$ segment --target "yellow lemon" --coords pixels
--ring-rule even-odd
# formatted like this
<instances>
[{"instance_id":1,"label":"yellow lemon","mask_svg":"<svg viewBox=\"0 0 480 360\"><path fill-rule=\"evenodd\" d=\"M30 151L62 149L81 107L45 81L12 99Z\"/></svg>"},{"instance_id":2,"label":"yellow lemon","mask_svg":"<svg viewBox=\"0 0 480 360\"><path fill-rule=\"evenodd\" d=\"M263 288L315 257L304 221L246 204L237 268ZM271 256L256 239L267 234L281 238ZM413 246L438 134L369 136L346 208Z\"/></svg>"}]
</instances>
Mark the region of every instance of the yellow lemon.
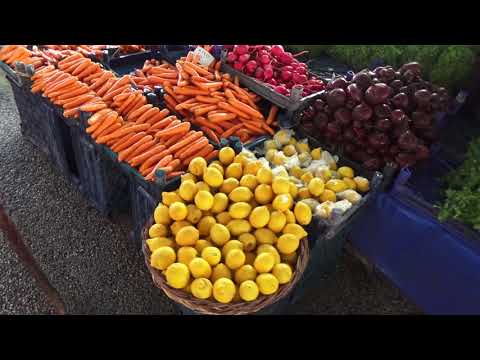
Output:
<instances>
[{"instance_id":1,"label":"yellow lemon","mask_svg":"<svg viewBox=\"0 0 480 360\"><path fill-rule=\"evenodd\" d=\"M218 193L214 195L213 200L213 204L211 210L212 212L217 214L222 212L225 211L228 206L229 199L228 198L224 193Z\"/></svg>"},{"instance_id":2,"label":"yellow lemon","mask_svg":"<svg viewBox=\"0 0 480 360\"><path fill-rule=\"evenodd\" d=\"M188 173L181 175L181 182L183 183L185 181L192 180L195 184L197 181L197 177L191 173Z\"/></svg>"},{"instance_id":3,"label":"yellow lemon","mask_svg":"<svg viewBox=\"0 0 480 360\"><path fill-rule=\"evenodd\" d=\"M266 150L273 149L277 149L277 145L275 141L273 140L269 140L265 141L264 145L264 149Z\"/></svg>"},{"instance_id":4,"label":"yellow lemon","mask_svg":"<svg viewBox=\"0 0 480 360\"><path fill-rule=\"evenodd\" d=\"M258 273L266 273L270 272L275 264L275 260L273 255L272 254L267 252L263 252L263 253L258 254L254 262L254 267Z\"/></svg>"},{"instance_id":5,"label":"yellow lemon","mask_svg":"<svg viewBox=\"0 0 480 360\"><path fill-rule=\"evenodd\" d=\"M176 236L179 230L184 227L192 225L190 222L186 221L175 221L170 227L171 231L174 236Z\"/></svg>"},{"instance_id":6,"label":"yellow lemon","mask_svg":"<svg viewBox=\"0 0 480 360\"><path fill-rule=\"evenodd\" d=\"M308 189L311 194L316 197L321 195L323 193L325 185L322 179L317 177L314 177L308 184Z\"/></svg>"},{"instance_id":7,"label":"yellow lemon","mask_svg":"<svg viewBox=\"0 0 480 360\"><path fill-rule=\"evenodd\" d=\"M297 224L293 223L291 224L286 224L282 231L283 234L292 234L296 236L300 239L302 239L308 235L308 234L303 227Z\"/></svg>"},{"instance_id":8,"label":"yellow lemon","mask_svg":"<svg viewBox=\"0 0 480 360\"><path fill-rule=\"evenodd\" d=\"M163 192L162 195L162 203L167 206L170 206L172 203L177 202L181 202L183 201L177 193L173 192Z\"/></svg>"},{"instance_id":9,"label":"yellow lemon","mask_svg":"<svg viewBox=\"0 0 480 360\"><path fill-rule=\"evenodd\" d=\"M216 222L215 218L211 216L206 216L201 219L197 225L197 227L201 236L209 236L211 228Z\"/></svg>"},{"instance_id":10,"label":"yellow lemon","mask_svg":"<svg viewBox=\"0 0 480 360\"><path fill-rule=\"evenodd\" d=\"M150 263L152 267L159 270L163 270L167 269L170 265L174 263L176 259L176 255L174 250L168 246L162 246L155 250L151 255Z\"/></svg>"},{"instance_id":11,"label":"yellow lemon","mask_svg":"<svg viewBox=\"0 0 480 360\"><path fill-rule=\"evenodd\" d=\"M225 147L221 149L218 154L220 162L224 165L228 166L229 165L232 163L236 155L234 150L230 147Z\"/></svg>"},{"instance_id":12,"label":"yellow lemon","mask_svg":"<svg viewBox=\"0 0 480 360\"><path fill-rule=\"evenodd\" d=\"M170 218L176 221L180 221L186 219L186 218L188 214L188 210L185 204L180 202L176 202L169 206L169 214Z\"/></svg>"},{"instance_id":13,"label":"yellow lemon","mask_svg":"<svg viewBox=\"0 0 480 360\"><path fill-rule=\"evenodd\" d=\"M222 256L220 250L216 247L212 246L208 246L203 249L201 253L201 257L207 261L211 266L213 266L217 265L220 261Z\"/></svg>"},{"instance_id":14,"label":"yellow lemon","mask_svg":"<svg viewBox=\"0 0 480 360\"><path fill-rule=\"evenodd\" d=\"M239 292L241 299L247 302L253 301L257 299L259 294L259 290L257 285L254 281L250 280L249 280L242 282L239 287Z\"/></svg>"},{"instance_id":15,"label":"yellow lemon","mask_svg":"<svg viewBox=\"0 0 480 360\"><path fill-rule=\"evenodd\" d=\"M247 220L243 219L232 219L227 225L227 227L230 232L233 236L238 236L244 233L249 233L251 230L251 226L249 222Z\"/></svg>"},{"instance_id":16,"label":"yellow lemon","mask_svg":"<svg viewBox=\"0 0 480 360\"><path fill-rule=\"evenodd\" d=\"M284 263L279 263L281 264L276 264L273 268L272 273L277 279L280 284L284 284L289 283L292 277L292 270L290 266Z\"/></svg>"},{"instance_id":17,"label":"yellow lemon","mask_svg":"<svg viewBox=\"0 0 480 360\"><path fill-rule=\"evenodd\" d=\"M267 228L263 228L255 230L254 234L258 243L261 244L274 244L277 240L275 233L271 230Z\"/></svg>"},{"instance_id":18,"label":"yellow lemon","mask_svg":"<svg viewBox=\"0 0 480 360\"><path fill-rule=\"evenodd\" d=\"M321 148L317 147L319 148L316 148L311 151L311 155L313 160L320 160L321 156L321 152L322 152Z\"/></svg>"},{"instance_id":19,"label":"yellow lemon","mask_svg":"<svg viewBox=\"0 0 480 360\"><path fill-rule=\"evenodd\" d=\"M232 219L229 213L224 211L216 215L216 221L221 224L226 226Z\"/></svg>"},{"instance_id":20,"label":"yellow lemon","mask_svg":"<svg viewBox=\"0 0 480 360\"><path fill-rule=\"evenodd\" d=\"M343 166L339 168L338 167L337 173L342 177L350 178L353 179L354 177L354 172L352 168L351 167Z\"/></svg>"},{"instance_id":21,"label":"yellow lemon","mask_svg":"<svg viewBox=\"0 0 480 360\"><path fill-rule=\"evenodd\" d=\"M190 273L188 268L185 264L179 263L174 263L167 267L166 273L165 273L168 285L172 286L173 288L180 289L184 288L188 285L190 278Z\"/></svg>"},{"instance_id":22,"label":"yellow lemon","mask_svg":"<svg viewBox=\"0 0 480 360\"><path fill-rule=\"evenodd\" d=\"M270 219L267 227L275 233L279 233L284 227L286 223L287 219L285 214L279 211L273 211L270 216Z\"/></svg>"},{"instance_id":23,"label":"yellow lemon","mask_svg":"<svg viewBox=\"0 0 480 360\"><path fill-rule=\"evenodd\" d=\"M212 163L207 167L210 168L214 168L218 170L221 174L223 177L224 173L224 170L223 166L219 163L214 162Z\"/></svg>"},{"instance_id":24,"label":"yellow lemon","mask_svg":"<svg viewBox=\"0 0 480 360\"><path fill-rule=\"evenodd\" d=\"M187 205L188 214L187 215L187 219L190 223L195 224L197 224L200 220L202 217L202 211L194 205L192 204L188 204L190 205Z\"/></svg>"},{"instance_id":25,"label":"yellow lemon","mask_svg":"<svg viewBox=\"0 0 480 360\"><path fill-rule=\"evenodd\" d=\"M242 283L245 281L250 280L255 280L257 275L257 271L255 269L252 265L243 265L235 271L234 279L236 283L240 285Z\"/></svg>"},{"instance_id":26,"label":"yellow lemon","mask_svg":"<svg viewBox=\"0 0 480 360\"><path fill-rule=\"evenodd\" d=\"M253 209L249 216L249 221L251 225L255 228L262 228L268 224L270 219L270 213L267 207L265 206L261 206Z\"/></svg>"},{"instance_id":27,"label":"yellow lemon","mask_svg":"<svg viewBox=\"0 0 480 360\"><path fill-rule=\"evenodd\" d=\"M194 175L200 177L204 174L203 173L207 166L207 163L205 159L201 157L196 157L190 161L190 163L188 167L188 171Z\"/></svg>"},{"instance_id":28,"label":"yellow lemon","mask_svg":"<svg viewBox=\"0 0 480 360\"><path fill-rule=\"evenodd\" d=\"M291 208L293 203L293 200L290 194L280 194L282 195L277 195L274 199L272 205L275 210L281 211L285 211Z\"/></svg>"},{"instance_id":29,"label":"yellow lemon","mask_svg":"<svg viewBox=\"0 0 480 360\"><path fill-rule=\"evenodd\" d=\"M293 211L289 210L285 210L284 213L286 217L287 221L287 224L292 224L296 223L296 219L294 214Z\"/></svg>"},{"instance_id":30,"label":"yellow lemon","mask_svg":"<svg viewBox=\"0 0 480 360\"><path fill-rule=\"evenodd\" d=\"M336 194L332 190L326 189L323 192L320 197L320 201L323 202L327 201L336 202Z\"/></svg>"},{"instance_id":31,"label":"yellow lemon","mask_svg":"<svg viewBox=\"0 0 480 360\"><path fill-rule=\"evenodd\" d=\"M278 195L281 194L286 194L290 192L290 183L288 179L289 178L282 177L278 177L278 176L273 179L272 185L272 189L274 193Z\"/></svg>"},{"instance_id":32,"label":"yellow lemon","mask_svg":"<svg viewBox=\"0 0 480 360\"><path fill-rule=\"evenodd\" d=\"M182 199L186 201L192 201L194 197L198 191L197 185L191 180L187 180L187 181L182 182L179 188L179 194Z\"/></svg>"},{"instance_id":33,"label":"yellow lemon","mask_svg":"<svg viewBox=\"0 0 480 360\"><path fill-rule=\"evenodd\" d=\"M238 240L230 240L222 247L221 254L225 259L227 255L231 250L236 249L243 250L243 243Z\"/></svg>"},{"instance_id":34,"label":"yellow lemon","mask_svg":"<svg viewBox=\"0 0 480 360\"><path fill-rule=\"evenodd\" d=\"M212 271L211 267L207 261L205 259L196 257L198 258L196 258L192 259L188 265L189 269L191 273L194 278L210 278Z\"/></svg>"},{"instance_id":35,"label":"yellow lemon","mask_svg":"<svg viewBox=\"0 0 480 360\"><path fill-rule=\"evenodd\" d=\"M302 178L300 177L306 172L302 168L297 165L296 165L291 168L290 173L291 175L298 179Z\"/></svg>"},{"instance_id":36,"label":"yellow lemon","mask_svg":"<svg viewBox=\"0 0 480 360\"><path fill-rule=\"evenodd\" d=\"M234 161L234 163L239 163L243 166L247 165L246 164L249 160L249 155L246 155L248 154L243 152L235 156Z\"/></svg>"},{"instance_id":37,"label":"yellow lemon","mask_svg":"<svg viewBox=\"0 0 480 360\"><path fill-rule=\"evenodd\" d=\"M265 167L261 167L258 171L256 175L256 180L257 178L258 183L263 184L271 184L273 179L272 170L269 168Z\"/></svg>"},{"instance_id":38,"label":"yellow lemon","mask_svg":"<svg viewBox=\"0 0 480 360\"><path fill-rule=\"evenodd\" d=\"M204 248L205 249L207 247L213 246L211 242L207 240L203 239L199 239L196 243L195 246L195 250L196 248L197 252L201 254Z\"/></svg>"},{"instance_id":39,"label":"yellow lemon","mask_svg":"<svg viewBox=\"0 0 480 360\"><path fill-rule=\"evenodd\" d=\"M219 191L228 195L229 194L236 188L239 186L239 182L236 178L232 177L228 177L230 178L225 179L219 189Z\"/></svg>"},{"instance_id":40,"label":"yellow lemon","mask_svg":"<svg viewBox=\"0 0 480 360\"><path fill-rule=\"evenodd\" d=\"M250 189L246 187L242 186L235 188L229 195L229 199L234 202L246 202L250 201L253 196L253 195Z\"/></svg>"},{"instance_id":41,"label":"yellow lemon","mask_svg":"<svg viewBox=\"0 0 480 360\"><path fill-rule=\"evenodd\" d=\"M249 233L244 233L239 236L238 239L243 245L243 250L247 251L245 252L253 251L256 247L256 240L255 236Z\"/></svg>"},{"instance_id":42,"label":"yellow lemon","mask_svg":"<svg viewBox=\"0 0 480 360\"><path fill-rule=\"evenodd\" d=\"M238 202L230 205L229 212L230 217L234 219L242 219L247 218L251 211L251 207L249 203L243 202Z\"/></svg>"},{"instance_id":43,"label":"yellow lemon","mask_svg":"<svg viewBox=\"0 0 480 360\"><path fill-rule=\"evenodd\" d=\"M278 250L283 254L289 254L294 252L298 249L300 241L298 237L296 235L290 234L283 234L283 235L279 237L276 245Z\"/></svg>"},{"instance_id":44,"label":"yellow lemon","mask_svg":"<svg viewBox=\"0 0 480 360\"><path fill-rule=\"evenodd\" d=\"M234 178L238 180L242 177L243 173L243 168L241 163L234 162L227 167L225 171L225 177L228 178Z\"/></svg>"},{"instance_id":45,"label":"yellow lemon","mask_svg":"<svg viewBox=\"0 0 480 360\"><path fill-rule=\"evenodd\" d=\"M309 171L307 171L299 178L306 184L307 184L314 178L313 174Z\"/></svg>"},{"instance_id":46,"label":"yellow lemon","mask_svg":"<svg viewBox=\"0 0 480 360\"><path fill-rule=\"evenodd\" d=\"M162 224L153 224L149 229L149 235L151 238L158 237L164 237L168 235L168 227Z\"/></svg>"},{"instance_id":47,"label":"yellow lemon","mask_svg":"<svg viewBox=\"0 0 480 360\"><path fill-rule=\"evenodd\" d=\"M222 246L227 243L230 239L230 232L229 230L225 225L215 223L210 229L210 235L212 242L219 246Z\"/></svg>"},{"instance_id":48,"label":"yellow lemon","mask_svg":"<svg viewBox=\"0 0 480 360\"><path fill-rule=\"evenodd\" d=\"M289 192L293 199L295 199L298 195L298 189L297 185L292 182L290 182L289 187Z\"/></svg>"},{"instance_id":49,"label":"yellow lemon","mask_svg":"<svg viewBox=\"0 0 480 360\"><path fill-rule=\"evenodd\" d=\"M261 166L262 166L260 161L256 160L252 160L254 161L247 161L244 167L243 175L244 174L248 174L254 176L256 176L257 173Z\"/></svg>"},{"instance_id":50,"label":"yellow lemon","mask_svg":"<svg viewBox=\"0 0 480 360\"><path fill-rule=\"evenodd\" d=\"M271 274L267 273L263 273L258 276L256 280L260 293L264 295L271 295L275 293L278 289L279 288L279 284L277 278Z\"/></svg>"},{"instance_id":51,"label":"yellow lemon","mask_svg":"<svg viewBox=\"0 0 480 360\"><path fill-rule=\"evenodd\" d=\"M231 249L227 254L225 258L225 262L226 264L230 269L235 270L244 265L245 261L245 255L243 251L239 249Z\"/></svg>"},{"instance_id":52,"label":"yellow lemon","mask_svg":"<svg viewBox=\"0 0 480 360\"><path fill-rule=\"evenodd\" d=\"M192 295L197 298L200 299L208 299L212 295L213 287L209 279L203 278L198 278L193 281L190 286Z\"/></svg>"},{"instance_id":53,"label":"yellow lemon","mask_svg":"<svg viewBox=\"0 0 480 360\"><path fill-rule=\"evenodd\" d=\"M154 237L146 240L147 245L152 253L157 249L164 246L168 246L173 248L175 244L172 239L164 237Z\"/></svg>"},{"instance_id":54,"label":"yellow lemon","mask_svg":"<svg viewBox=\"0 0 480 360\"><path fill-rule=\"evenodd\" d=\"M240 186L243 186L248 188L253 191L254 191L258 183L257 180L256 176L251 174L247 174L243 176L242 177L240 181Z\"/></svg>"},{"instance_id":55,"label":"yellow lemon","mask_svg":"<svg viewBox=\"0 0 480 360\"><path fill-rule=\"evenodd\" d=\"M175 239L177 244L181 246L195 246L196 242L199 238L199 232L195 227L191 226L185 226L180 229L176 235Z\"/></svg>"},{"instance_id":56,"label":"yellow lemon","mask_svg":"<svg viewBox=\"0 0 480 360\"><path fill-rule=\"evenodd\" d=\"M225 278L230 279L232 278L231 270L224 264L220 263L214 267L212 273L211 277L211 281L214 282L221 278Z\"/></svg>"},{"instance_id":57,"label":"yellow lemon","mask_svg":"<svg viewBox=\"0 0 480 360\"><path fill-rule=\"evenodd\" d=\"M312 196L312 195L308 189L307 187L303 187L299 189L298 194L298 195L300 199L304 199L311 198Z\"/></svg>"},{"instance_id":58,"label":"yellow lemon","mask_svg":"<svg viewBox=\"0 0 480 360\"><path fill-rule=\"evenodd\" d=\"M154 214L154 219L157 224L169 225L172 221L169 214L169 208L163 204L159 204L155 209Z\"/></svg>"},{"instance_id":59,"label":"yellow lemon","mask_svg":"<svg viewBox=\"0 0 480 360\"><path fill-rule=\"evenodd\" d=\"M235 285L230 279L224 278L220 278L214 282L213 289L213 295L216 300L221 303L230 303L233 299L235 295L236 291Z\"/></svg>"},{"instance_id":60,"label":"yellow lemon","mask_svg":"<svg viewBox=\"0 0 480 360\"><path fill-rule=\"evenodd\" d=\"M351 178L344 177L342 180L344 181L348 188L348 189L355 190L357 189L357 186L354 180ZM335 200L332 201L335 202Z\"/></svg>"},{"instance_id":61,"label":"yellow lemon","mask_svg":"<svg viewBox=\"0 0 480 360\"><path fill-rule=\"evenodd\" d=\"M211 192L211 189L209 185L202 181L200 181L196 183L196 184L198 191L204 191Z\"/></svg>"},{"instance_id":62,"label":"yellow lemon","mask_svg":"<svg viewBox=\"0 0 480 360\"><path fill-rule=\"evenodd\" d=\"M295 266L298 256L297 252L294 252L290 254L282 254L281 256L281 260L286 263L292 265L290 266Z\"/></svg>"},{"instance_id":63,"label":"yellow lemon","mask_svg":"<svg viewBox=\"0 0 480 360\"><path fill-rule=\"evenodd\" d=\"M331 179L326 183L325 187L330 190L334 191L336 193L341 192L348 189L348 187L346 183L342 180L336 179Z\"/></svg>"},{"instance_id":64,"label":"yellow lemon","mask_svg":"<svg viewBox=\"0 0 480 360\"><path fill-rule=\"evenodd\" d=\"M203 177L203 181L207 183L209 186L214 187L219 187L222 185L223 181L223 177L221 172L217 169L213 167L208 167L204 173Z\"/></svg>"},{"instance_id":65,"label":"yellow lemon","mask_svg":"<svg viewBox=\"0 0 480 360\"><path fill-rule=\"evenodd\" d=\"M289 145L284 146L282 150L286 156L290 156L288 157L295 155L297 152L294 145L289 144Z\"/></svg>"},{"instance_id":66,"label":"yellow lemon","mask_svg":"<svg viewBox=\"0 0 480 360\"><path fill-rule=\"evenodd\" d=\"M256 257L256 254L252 252L245 252L246 259L245 260L245 264L252 265L254 264L254 261Z\"/></svg>"},{"instance_id":67,"label":"yellow lemon","mask_svg":"<svg viewBox=\"0 0 480 360\"><path fill-rule=\"evenodd\" d=\"M254 194L255 194L255 201L263 205L267 204L271 202L273 198L273 191L270 185L266 184L261 184L256 187Z\"/></svg>"},{"instance_id":68,"label":"yellow lemon","mask_svg":"<svg viewBox=\"0 0 480 360\"><path fill-rule=\"evenodd\" d=\"M194 259L197 255L198 253L196 249L192 247L188 246L185 246L178 249L177 254L178 262L182 263L186 265L189 265L190 261Z\"/></svg>"},{"instance_id":69,"label":"yellow lemon","mask_svg":"<svg viewBox=\"0 0 480 360\"><path fill-rule=\"evenodd\" d=\"M297 142L296 147L297 151L300 153L306 152L310 152L310 150L309 146L307 142Z\"/></svg>"},{"instance_id":70,"label":"yellow lemon","mask_svg":"<svg viewBox=\"0 0 480 360\"><path fill-rule=\"evenodd\" d=\"M265 159L270 162L273 162L273 159L275 155L278 151L277 149L268 149L265 154Z\"/></svg>"},{"instance_id":71,"label":"yellow lemon","mask_svg":"<svg viewBox=\"0 0 480 360\"><path fill-rule=\"evenodd\" d=\"M276 248L272 245L268 244L260 244L256 250L257 254L258 255L262 253L270 253L274 258L274 264L277 264L281 262L281 258L279 253Z\"/></svg>"},{"instance_id":72,"label":"yellow lemon","mask_svg":"<svg viewBox=\"0 0 480 360\"><path fill-rule=\"evenodd\" d=\"M295 217L297 221L300 225L309 225L312 219L312 212L310 207L305 203L301 201L296 204L294 210Z\"/></svg>"},{"instance_id":73,"label":"yellow lemon","mask_svg":"<svg viewBox=\"0 0 480 360\"><path fill-rule=\"evenodd\" d=\"M204 191L203 190L198 192L195 196L195 203L198 208L203 211L207 211L211 209L213 205L214 201L214 197L213 196L210 192Z\"/></svg>"},{"instance_id":74,"label":"yellow lemon","mask_svg":"<svg viewBox=\"0 0 480 360\"><path fill-rule=\"evenodd\" d=\"M271 161L273 165L279 166L283 165L287 161L287 157L285 155L282 151L279 151L275 152Z\"/></svg>"},{"instance_id":75,"label":"yellow lemon","mask_svg":"<svg viewBox=\"0 0 480 360\"><path fill-rule=\"evenodd\" d=\"M354 177L353 181L354 180L356 184L357 190L361 192L365 192L369 191L369 180L363 177L357 176L358 177Z\"/></svg>"}]
</instances>

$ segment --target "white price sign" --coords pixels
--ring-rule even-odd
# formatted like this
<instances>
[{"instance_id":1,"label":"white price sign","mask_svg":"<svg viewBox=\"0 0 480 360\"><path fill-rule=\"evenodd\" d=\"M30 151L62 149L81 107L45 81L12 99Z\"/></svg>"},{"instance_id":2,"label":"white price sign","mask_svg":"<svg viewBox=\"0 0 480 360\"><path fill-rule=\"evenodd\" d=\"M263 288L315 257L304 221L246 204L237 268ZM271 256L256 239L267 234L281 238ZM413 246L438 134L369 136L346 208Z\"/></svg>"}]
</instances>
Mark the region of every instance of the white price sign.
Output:
<instances>
[{"instance_id":1,"label":"white price sign","mask_svg":"<svg viewBox=\"0 0 480 360\"><path fill-rule=\"evenodd\" d=\"M204 49L200 47L197 47L194 52L194 55L198 55L199 57L199 61L200 65L207 66L209 66L215 59L209 52Z\"/></svg>"}]
</instances>

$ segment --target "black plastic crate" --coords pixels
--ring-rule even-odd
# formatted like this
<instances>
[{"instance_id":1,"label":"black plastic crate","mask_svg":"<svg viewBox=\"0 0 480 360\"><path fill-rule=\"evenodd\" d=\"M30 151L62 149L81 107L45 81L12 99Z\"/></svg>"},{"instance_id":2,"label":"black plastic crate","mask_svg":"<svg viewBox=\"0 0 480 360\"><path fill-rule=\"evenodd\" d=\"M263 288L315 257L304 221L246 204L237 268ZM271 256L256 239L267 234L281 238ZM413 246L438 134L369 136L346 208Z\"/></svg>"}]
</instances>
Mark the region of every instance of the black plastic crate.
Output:
<instances>
[{"instance_id":1,"label":"black plastic crate","mask_svg":"<svg viewBox=\"0 0 480 360\"><path fill-rule=\"evenodd\" d=\"M159 52L161 55L161 57L171 64L175 66L176 61L182 57L187 56L187 55L190 50L189 46L187 45L163 45L159 47Z\"/></svg>"},{"instance_id":2,"label":"black plastic crate","mask_svg":"<svg viewBox=\"0 0 480 360\"><path fill-rule=\"evenodd\" d=\"M141 69L145 61L153 58L158 59L158 53L151 51L147 51L143 52L135 53L131 54L123 55L116 57L108 58L104 63L114 72L118 75L121 76L128 74L137 69Z\"/></svg>"}]
</instances>

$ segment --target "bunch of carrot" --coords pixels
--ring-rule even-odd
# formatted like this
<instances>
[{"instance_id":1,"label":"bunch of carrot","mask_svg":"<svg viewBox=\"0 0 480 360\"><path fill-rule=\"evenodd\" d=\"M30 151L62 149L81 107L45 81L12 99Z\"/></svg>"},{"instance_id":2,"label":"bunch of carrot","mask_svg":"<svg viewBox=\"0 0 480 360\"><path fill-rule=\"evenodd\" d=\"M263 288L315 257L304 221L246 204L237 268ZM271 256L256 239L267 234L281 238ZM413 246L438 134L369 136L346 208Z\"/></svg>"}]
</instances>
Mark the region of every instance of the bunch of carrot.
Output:
<instances>
[{"instance_id":1,"label":"bunch of carrot","mask_svg":"<svg viewBox=\"0 0 480 360\"><path fill-rule=\"evenodd\" d=\"M32 57L32 52L25 47L27 46L21 45L7 45L0 49L0 60L13 67L16 61L24 62L28 59Z\"/></svg>"}]
</instances>

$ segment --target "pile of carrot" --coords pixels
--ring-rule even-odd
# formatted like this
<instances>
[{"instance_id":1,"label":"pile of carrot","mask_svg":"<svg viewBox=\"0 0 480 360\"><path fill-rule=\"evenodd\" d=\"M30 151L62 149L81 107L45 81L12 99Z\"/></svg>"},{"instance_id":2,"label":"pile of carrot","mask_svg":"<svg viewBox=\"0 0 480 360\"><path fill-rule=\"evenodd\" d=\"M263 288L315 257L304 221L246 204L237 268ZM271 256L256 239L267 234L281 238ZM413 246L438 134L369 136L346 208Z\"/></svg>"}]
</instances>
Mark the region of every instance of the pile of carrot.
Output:
<instances>
[{"instance_id":1,"label":"pile of carrot","mask_svg":"<svg viewBox=\"0 0 480 360\"><path fill-rule=\"evenodd\" d=\"M16 61L25 62L29 60L33 55L31 51L27 49L25 45L7 45L0 49L0 60L13 67Z\"/></svg>"}]
</instances>

